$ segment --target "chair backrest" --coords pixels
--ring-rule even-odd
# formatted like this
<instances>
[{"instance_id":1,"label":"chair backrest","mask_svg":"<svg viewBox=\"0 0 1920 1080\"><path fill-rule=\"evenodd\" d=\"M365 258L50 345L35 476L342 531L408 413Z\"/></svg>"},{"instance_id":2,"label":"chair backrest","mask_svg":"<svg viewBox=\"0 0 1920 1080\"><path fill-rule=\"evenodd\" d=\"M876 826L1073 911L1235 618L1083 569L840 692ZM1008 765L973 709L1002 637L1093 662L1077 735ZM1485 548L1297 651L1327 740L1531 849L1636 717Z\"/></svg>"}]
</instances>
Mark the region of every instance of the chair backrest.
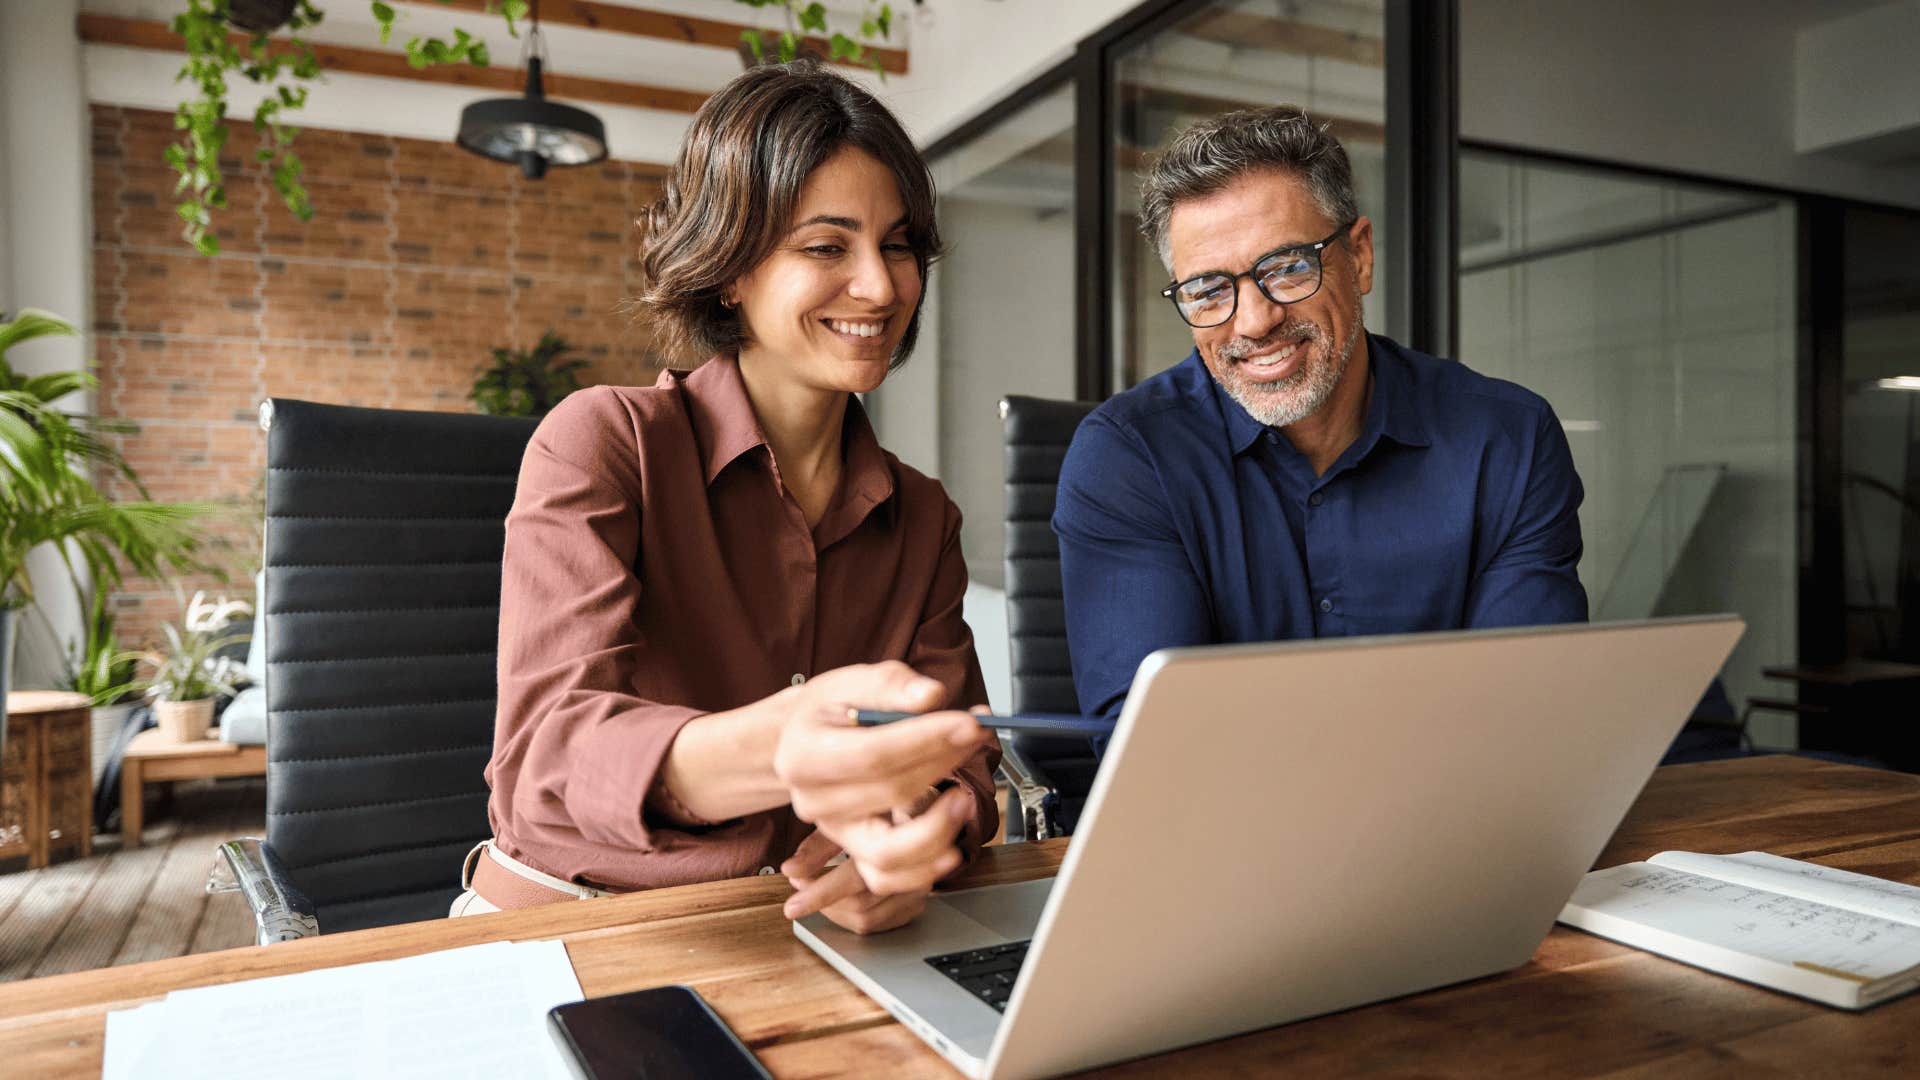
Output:
<instances>
[{"instance_id":1,"label":"chair backrest","mask_svg":"<svg viewBox=\"0 0 1920 1080\"><path fill-rule=\"evenodd\" d=\"M259 622L267 638L268 842L315 906L323 933L441 917L459 891L460 857L489 833L485 776L493 740L498 609L504 524L534 420L348 407L275 399L261 407L269 438L264 594Z\"/></svg>"},{"instance_id":2,"label":"chair backrest","mask_svg":"<svg viewBox=\"0 0 1920 1080\"><path fill-rule=\"evenodd\" d=\"M1058 543L1050 525L1061 464L1076 428L1098 403L1009 396L1001 402L1005 456L1005 579L1011 666L1012 709L1017 712L1079 712L1067 642ZM1069 831L1097 766L1086 740L1016 735L1014 739L1021 752L1044 771L1062 799L1062 831Z\"/></svg>"}]
</instances>

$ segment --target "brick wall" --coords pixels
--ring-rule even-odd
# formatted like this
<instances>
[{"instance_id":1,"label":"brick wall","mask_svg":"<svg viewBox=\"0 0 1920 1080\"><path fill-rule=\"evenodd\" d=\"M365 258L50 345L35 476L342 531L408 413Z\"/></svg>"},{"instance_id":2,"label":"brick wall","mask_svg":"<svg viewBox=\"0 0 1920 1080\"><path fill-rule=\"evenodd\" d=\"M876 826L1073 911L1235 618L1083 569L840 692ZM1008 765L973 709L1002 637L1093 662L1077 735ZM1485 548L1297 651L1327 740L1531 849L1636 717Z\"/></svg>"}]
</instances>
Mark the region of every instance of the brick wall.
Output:
<instances>
[{"instance_id":1,"label":"brick wall","mask_svg":"<svg viewBox=\"0 0 1920 1080\"><path fill-rule=\"evenodd\" d=\"M257 403L270 396L389 408L470 411L465 394L494 346L529 347L553 327L591 362L584 383L650 383L657 373L645 334L617 309L639 287L632 221L657 194L657 169L617 162L552 172L543 181L527 181L510 168L440 142L307 129L297 139L316 218L303 225L288 212L250 156L256 140L249 124L234 124L227 168L229 207L216 218L222 254L204 257L181 241L173 203L175 175L160 155L177 134L167 112L93 106L94 307L92 345L100 377L99 412L139 425L120 446L156 499L229 500L244 506L263 472L265 435L257 425ZM124 644L146 642L178 609L169 583L132 579L114 599ZM244 508L214 527L234 581L187 580L181 586L250 595L259 537Z\"/></svg>"}]
</instances>

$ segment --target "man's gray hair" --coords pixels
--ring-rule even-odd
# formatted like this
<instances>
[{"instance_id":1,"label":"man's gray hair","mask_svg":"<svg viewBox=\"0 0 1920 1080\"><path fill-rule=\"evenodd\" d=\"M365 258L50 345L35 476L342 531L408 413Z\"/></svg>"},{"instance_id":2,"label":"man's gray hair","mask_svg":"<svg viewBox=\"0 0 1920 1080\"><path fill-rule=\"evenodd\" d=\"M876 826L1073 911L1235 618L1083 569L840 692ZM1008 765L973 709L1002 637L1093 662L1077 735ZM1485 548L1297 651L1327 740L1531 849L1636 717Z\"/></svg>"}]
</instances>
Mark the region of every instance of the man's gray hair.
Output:
<instances>
[{"instance_id":1,"label":"man's gray hair","mask_svg":"<svg viewBox=\"0 0 1920 1080\"><path fill-rule=\"evenodd\" d=\"M1216 193L1246 173L1270 169L1291 172L1303 182L1318 207L1335 227L1359 216L1348 156L1326 123L1316 122L1297 106L1284 104L1263 108L1232 111L1196 123L1181 131L1154 161L1142 185L1142 231L1171 273L1169 226L1172 210L1180 202Z\"/></svg>"}]
</instances>

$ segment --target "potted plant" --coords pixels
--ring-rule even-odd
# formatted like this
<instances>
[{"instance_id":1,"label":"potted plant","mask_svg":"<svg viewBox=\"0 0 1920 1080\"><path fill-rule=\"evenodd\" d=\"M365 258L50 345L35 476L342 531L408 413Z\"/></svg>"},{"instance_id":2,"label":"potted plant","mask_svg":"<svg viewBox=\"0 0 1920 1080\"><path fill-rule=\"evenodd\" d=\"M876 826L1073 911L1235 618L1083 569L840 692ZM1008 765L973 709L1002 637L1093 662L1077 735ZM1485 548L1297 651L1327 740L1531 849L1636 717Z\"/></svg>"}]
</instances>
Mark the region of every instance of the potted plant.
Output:
<instances>
[{"instance_id":1,"label":"potted plant","mask_svg":"<svg viewBox=\"0 0 1920 1080\"><path fill-rule=\"evenodd\" d=\"M482 413L499 416L543 417L568 394L583 388L576 372L588 366L585 360L576 359L555 363L573 348L549 328L532 350L493 349L494 363L480 374L468 395Z\"/></svg>"},{"instance_id":2,"label":"potted plant","mask_svg":"<svg viewBox=\"0 0 1920 1080\"><path fill-rule=\"evenodd\" d=\"M235 615L251 615L252 607L245 602L221 597L209 603L203 591L194 593L179 624L162 624L167 649L145 654L141 659L154 669L146 684L146 694L152 701L160 732L169 741L186 742L204 739L212 725L217 697L236 693L242 666L222 651L247 640L248 633L230 625Z\"/></svg>"},{"instance_id":3,"label":"potted plant","mask_svg":"<svg viewBox=\"0 0 1920 1080\"><path fill-rule=\"evenodd\" d=\"M75 335L74 327L50 313L26 308L10 321L0 319L0 504L6 511L0 514L0 701L11 684L11 644L16 637L19 610L33 599L33 585L26 568L28 553L46 544L64 561L71 580L81 581L80 564L92 570L96 587L105 588L118 580L121 566L142 575L201 569L194 556L200 541L192 526L205 509L196 505L154 503L120 454L99 436L105 432L129 430L127 426L62 411L53 403L96 384L92 376L80 370L29 376L17 374L5 357L10 347L45 335ZM143 496L140 501L114 502L95 485L92 473L96 467L122 476ZM0 748L4 747L4 719L0 717Z\"/></svg>"},{"instance_id":4,"label":"potted plant","mask_svg":"<svg viewBox=\"0 0 1920 1080\"><path fill-rule=\"evenodd\" d=\"M109 587L103 582L96 585L89 601L84 640L68 646L62 688L87 695L91 703L92 778L97 787L113 748L132 711L139 706L141 683L137 671L138 653L120 650L115 631L115 618L107 602Z\"/></svg>"}]
</instances>

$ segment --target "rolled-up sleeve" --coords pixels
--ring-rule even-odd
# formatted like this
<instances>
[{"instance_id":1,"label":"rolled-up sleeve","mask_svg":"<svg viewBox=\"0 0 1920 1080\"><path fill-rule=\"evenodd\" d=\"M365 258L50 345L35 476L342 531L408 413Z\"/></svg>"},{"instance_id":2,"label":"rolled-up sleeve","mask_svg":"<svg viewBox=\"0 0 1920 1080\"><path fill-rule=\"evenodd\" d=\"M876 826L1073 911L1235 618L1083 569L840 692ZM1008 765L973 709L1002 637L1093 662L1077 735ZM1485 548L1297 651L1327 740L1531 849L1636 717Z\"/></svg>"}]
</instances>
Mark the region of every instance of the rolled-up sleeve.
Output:
<instances>
[{"instance_id":1,"label":"rolled-up sleeve","mask_svg":"<svg viewBox=\"0 0 1920 1080\"><path fill-rule=\"evenodd\" d=\"M635 570L639 554L642 493L635 419L611 392L585 391L572 395L542 422L525 453L513 507L508 517L502 570L495 753L488 777L495 787L511 783L510 813L532 826L568 828L591 842L642 851L654 847L642 806L675 736L701 710L649 701L634 694L634 671L646 646L637 615L643 591Z\"/></svg>"},{"instance_id":2,"label":"rolled-up sleeve","mask_svg":"<svg viewBox=\"0 0 1920 1080\"><path fill-rule=\"evenodd\" d=\"M961 511L948 501L940 561L928 593L924 614L905 661L919 673L939 680L948 688L947 706L964 709L987 704L987 694L972 635L962 616L968 576L960 544ZM976 813L964 828L958 842L966 861L971 861L978 849L997 833L999 812L993 777L1001 756L997 737L947 779L968 789L974 797Z\"/></svg>"}]
</instances>

